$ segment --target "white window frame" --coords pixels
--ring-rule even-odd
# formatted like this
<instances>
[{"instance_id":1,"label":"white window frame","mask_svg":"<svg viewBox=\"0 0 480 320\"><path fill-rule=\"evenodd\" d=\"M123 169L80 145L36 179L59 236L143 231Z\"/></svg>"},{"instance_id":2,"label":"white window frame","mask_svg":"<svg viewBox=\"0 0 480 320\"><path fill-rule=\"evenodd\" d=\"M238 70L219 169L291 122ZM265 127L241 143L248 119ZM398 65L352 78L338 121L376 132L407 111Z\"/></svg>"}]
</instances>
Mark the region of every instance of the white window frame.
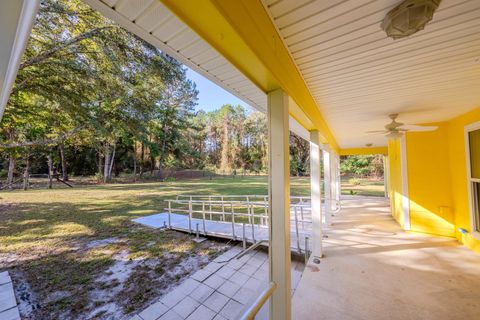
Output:
<instances>
[{"instance_id":1,"label":"white window frame","mask_svg":"<svg viewBox=\"0 0 480 320\"><path fill-rule=\"evenodd\" d=\"M469 133L473 131L480 130L480 121L473 123L468 125L464 127L464 137L466 157L467 181L468 196L470 216L470 234L476 238L476 239L480 240L480 231L476 229L477 225L476 223L475 208L472 182L480 183L480 179L472 178L471 175L471 166ZM480 219L480 217L477 218Z\"/></svg>"}]
</instances>

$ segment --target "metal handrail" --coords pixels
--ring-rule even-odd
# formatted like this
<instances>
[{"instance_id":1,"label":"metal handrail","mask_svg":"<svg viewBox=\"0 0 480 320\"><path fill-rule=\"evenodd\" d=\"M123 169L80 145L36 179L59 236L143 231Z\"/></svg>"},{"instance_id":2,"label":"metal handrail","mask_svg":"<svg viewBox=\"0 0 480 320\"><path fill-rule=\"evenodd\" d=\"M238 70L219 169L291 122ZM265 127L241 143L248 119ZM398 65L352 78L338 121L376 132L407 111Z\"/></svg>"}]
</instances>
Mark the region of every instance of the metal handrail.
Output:
<instances>
[{"instance_id":1,"label":"metal handrail","mask_svg":"<svg viewBox=\"0 0 480 320\"><path fill-rule=\"evenodd\" d=\"M228 199L227 195L223 200L213 200L217 196L212 196L207 200L202 200L192 195L192 199L165 199L167 204L166 208L168 215L168 226L165 221L165 227L172 228L171 217L172 212L188 216L188 231L194 234L194 228L195 218L200 220L198 225L203 226L202 234L205 236L216 233L207 230L205 220L213 220L231 225L231 235L234 240L242 240L245 248L247 240L255 244L260 239L256 239L255 234L258 227L262 228L267 226L270 219L268 212L269 203L265 201L261 202L251 201L250 197L245 201ZM301 255L304 250L300 247L306 235L300 233L300 227L303 232L312 226L311 209L307 201L306 203L303 196L302 201L290 204L291 211L290 220L294 229L294 236L297 252ZM243 225L242 234L238 234L238 229L234 226L239 223ZM252 230L248 240L246 234L246 226ZM240 217L240 221L235 220ZM199 229L196 233L200 233Z\"/></svg>"},{"instance_id":2,"label":"metal handrail","mask_svg":"<svg viewBox=\"0 0 480 320\"><path fill-rule=\"evenodd\" d=\"M243 320L254 320L256 315L263 306L267 300L271 297L277 286L275 282L270 282L268 287L261 292L260 294L254 301L245 311L241 317L238 319Z\"/></svg>"},{"instance_id":3,"label":"metal handrail","mask_svg":"<svg viewBox=\"0 0 480 320\"><path fill-rule=\"evenodd\" d=\"M261 240L255 243L248 248L242 251L235 256L236 259L240 259L241 258L264 243L268 243L270 241L263 239L265 240Z\"/></svg>"}]
</instances>

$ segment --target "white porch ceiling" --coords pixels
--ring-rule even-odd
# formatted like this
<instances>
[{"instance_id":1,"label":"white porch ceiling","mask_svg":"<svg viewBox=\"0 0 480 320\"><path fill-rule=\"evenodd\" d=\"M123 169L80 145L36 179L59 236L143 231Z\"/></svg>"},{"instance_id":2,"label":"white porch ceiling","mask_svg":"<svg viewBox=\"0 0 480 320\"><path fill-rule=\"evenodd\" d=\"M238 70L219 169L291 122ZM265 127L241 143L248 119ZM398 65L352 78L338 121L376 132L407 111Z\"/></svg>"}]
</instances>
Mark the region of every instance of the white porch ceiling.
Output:
<instances>
[{"instance_id":1,"label":"white porch ceiling","mask_svg":"<svg viewBox=\"0 0 480 320\"><path fill-rule=\"evenodd\" d=\"M401 0L349 0L339 1L311 0L261 0L275 25L341 148L362 147L368 142L378 146L386 145L386 139L382 136L365 135L365 131L382 129L389 120L387 114L400 113L399 121L416 124L447 120L472 109L480 106L480 0L443 0L432 21L421 31L408 38L394 41L386 36L380 25L387 12L398 4Z\"/></svg>"}]
</instances>

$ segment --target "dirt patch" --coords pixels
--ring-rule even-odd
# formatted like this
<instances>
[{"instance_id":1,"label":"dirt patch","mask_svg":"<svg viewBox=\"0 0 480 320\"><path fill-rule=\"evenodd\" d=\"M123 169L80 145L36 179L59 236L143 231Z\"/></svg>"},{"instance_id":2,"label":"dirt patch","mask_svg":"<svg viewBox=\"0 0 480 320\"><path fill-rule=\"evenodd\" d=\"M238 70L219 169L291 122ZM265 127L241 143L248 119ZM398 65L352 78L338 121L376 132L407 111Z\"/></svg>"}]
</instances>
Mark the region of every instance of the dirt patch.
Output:
<instances>
[{"instance_id":1,"label":"dirt patch","mask_svg":"<svg viewBox=\"0 0 480 320\"><path fill-rule=\"evenodd\" d=\"M132 314L141 310L181 281L198 270L224 251L230 248L228 244L209 240L197 245L191 240L191 236L171 231L154 231L158 233L169 233L168 238L175 242L177 246L165 246L165 235L155 238L147 237L138 243L127 238L117 237L79 241L75 241L70 251L55 255L39 256L29 259L23 258L20 264L12 263L19 257L13 254L0 254L0 266L9 265L13 280L22 319L128 319ZM161 250L164 246L171 250Z\"/></svg>"}]
</instances>

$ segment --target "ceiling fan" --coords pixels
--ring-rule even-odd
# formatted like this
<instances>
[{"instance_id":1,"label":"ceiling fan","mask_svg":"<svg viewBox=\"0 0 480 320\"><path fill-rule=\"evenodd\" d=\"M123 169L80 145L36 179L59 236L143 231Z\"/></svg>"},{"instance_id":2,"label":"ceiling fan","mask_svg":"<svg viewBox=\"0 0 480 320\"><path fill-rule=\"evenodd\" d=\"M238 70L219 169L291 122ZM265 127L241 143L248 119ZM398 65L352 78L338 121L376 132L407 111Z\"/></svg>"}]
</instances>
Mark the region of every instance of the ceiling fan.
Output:
<instances>
[{"instance_id":1,"label":"ceiling fan","mask_svg":"<svg viewBox=\"0 0 480 320\"><path fill-rule=\"evenodd\" d=\"M390 114L389 117L392 121L383 127L386 129L384 130L367 131L366 133L371 134L385 134L386 137L394 139L399 138L407 131L414 132L418 132L433 131L437 129L437 126L428 126L410 125L395 121L400 114Z\"/></svg>"}]
</instances>

